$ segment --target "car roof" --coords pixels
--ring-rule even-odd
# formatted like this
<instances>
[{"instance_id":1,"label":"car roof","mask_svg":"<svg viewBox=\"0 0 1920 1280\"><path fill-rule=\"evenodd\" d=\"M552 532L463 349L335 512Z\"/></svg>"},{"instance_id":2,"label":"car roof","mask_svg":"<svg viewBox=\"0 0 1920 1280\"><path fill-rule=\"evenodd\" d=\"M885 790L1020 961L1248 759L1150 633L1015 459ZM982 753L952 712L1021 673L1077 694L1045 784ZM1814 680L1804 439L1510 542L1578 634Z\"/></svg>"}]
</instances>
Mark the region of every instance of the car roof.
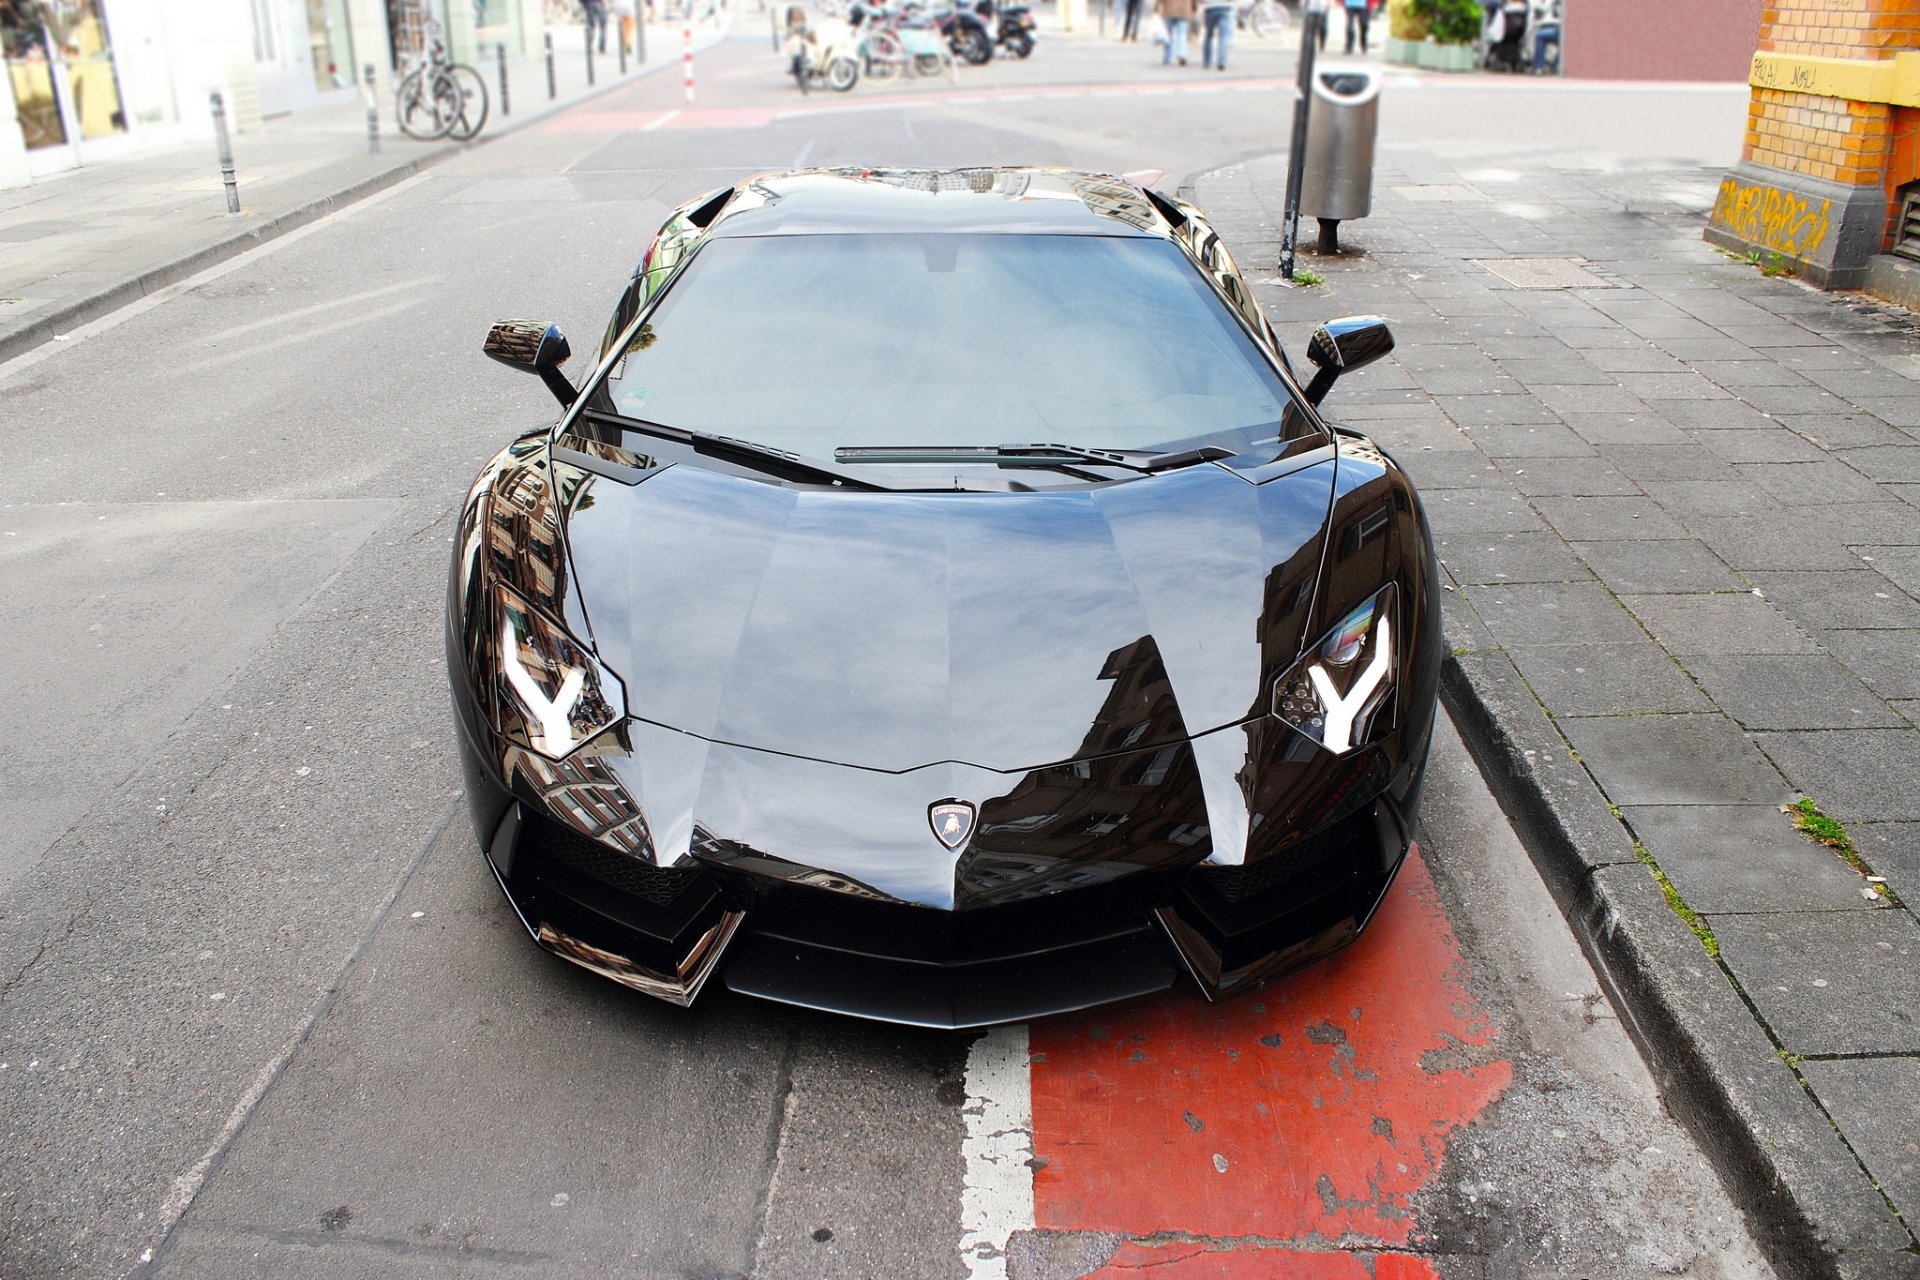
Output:
<instances>
[{"instance_id":1,"label":"car roof","mask_svg":"<svg viewBox=\"0 0 1920 1280\"><path fill-rule=\"evenodd\" d=\"M804 170L762 175L739 185L709 229L713 237L867 233L979 234L986 233L1112 236L1167 236L1170 226L1151 196L1135 183L1117 176L1053 169L1025 168L910 169L906 168L840 168Z\"/></svg>"}]
</instances>

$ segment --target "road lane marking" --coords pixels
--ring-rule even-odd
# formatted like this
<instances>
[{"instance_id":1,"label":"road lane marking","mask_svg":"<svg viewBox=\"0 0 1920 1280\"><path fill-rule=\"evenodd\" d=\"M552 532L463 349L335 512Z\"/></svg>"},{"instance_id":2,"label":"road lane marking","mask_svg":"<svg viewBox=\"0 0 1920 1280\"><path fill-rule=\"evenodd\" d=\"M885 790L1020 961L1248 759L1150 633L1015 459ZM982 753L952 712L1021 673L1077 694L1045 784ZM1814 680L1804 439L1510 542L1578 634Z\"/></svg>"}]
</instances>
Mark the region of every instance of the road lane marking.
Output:
<instances>
[{"instance_id":1,"label":"road lane marking","mask_svg":"<svg viewBox=\"0 0 1920 1280\"><path fill-rule=\"evenodd\" d=\"M1006 1249L1011 1236L1034 1226L1033 1142L1028 1029L1024 1024L994 1028L971 1046L965 1071L966 1103L962 1111L966 1128L961 1147L965 1166L961 1200L961 1258L973 1280L1007 1280Z\"/></svg>"},{"instance_id":2,"label":"road lane marking","mask_svg":"<svg viewBox=\"0 0 1920 1280\"><path fill-rule=\"evenodd\" d=\"M1497 1045L1500 1034L1465 983L1463 956L1417 849L1366 933L1348 950L1255 993L1209 1007L1192 990L1037 1024L1030 1037L1035 1226L1039 1229L1130 1237L1137 1250L1160 1250L1175 1240L1200 1249L1191 1263L1178 1254L1156 1255L1154 1274L1232 1277L1272 1274L1236 1254L1289 1252L1287 1275L1338 1277L1344 1261L1308 1262L1336 1240L1347 1251L1401 1257L1419 1242L1412 1201L1440 1170L1450 1136L1479 1116L1510 1085L1514 1070Z\"/></svg>"}]
</instances>

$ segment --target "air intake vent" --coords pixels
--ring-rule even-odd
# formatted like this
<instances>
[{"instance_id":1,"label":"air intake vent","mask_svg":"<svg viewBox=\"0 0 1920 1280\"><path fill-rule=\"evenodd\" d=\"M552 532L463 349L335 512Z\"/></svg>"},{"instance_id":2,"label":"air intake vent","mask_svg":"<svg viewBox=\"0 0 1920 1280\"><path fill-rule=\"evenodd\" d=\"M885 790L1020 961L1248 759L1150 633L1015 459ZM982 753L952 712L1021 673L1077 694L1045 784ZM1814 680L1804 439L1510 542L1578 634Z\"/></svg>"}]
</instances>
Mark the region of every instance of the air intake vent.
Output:
<instances>
[{"instance_id":1,"label":"air intake vent","mask_svg":"<svg viewBox=\"0 0 1920 1280\"><path fill-rule=\"evenodd\" d=\"M1920 186L1905 192L1899 216L1896 223L1892 253L1913 260L1920 261Z\"/></svg>"}]
</instances>

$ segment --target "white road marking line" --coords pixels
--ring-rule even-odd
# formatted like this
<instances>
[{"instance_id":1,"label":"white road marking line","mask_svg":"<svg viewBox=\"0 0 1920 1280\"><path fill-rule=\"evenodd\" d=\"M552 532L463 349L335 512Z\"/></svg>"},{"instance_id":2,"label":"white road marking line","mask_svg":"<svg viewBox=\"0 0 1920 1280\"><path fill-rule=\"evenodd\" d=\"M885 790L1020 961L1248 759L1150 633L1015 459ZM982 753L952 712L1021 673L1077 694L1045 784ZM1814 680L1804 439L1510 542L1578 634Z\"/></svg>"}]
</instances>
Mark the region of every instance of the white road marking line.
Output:
<instances>
[{"instance_id":1,"label":"white road marking line","mask_svg":"<svg viewBox=\"0 0 1920 1280\"><path fill-rule=\"evenodd\" d=\"M683 112L684 108L675 108L656 118L640 128L639 132L651 132L663 127L680 116Z\"/></svg>"},{"instance_id":2,"label":"white road marking line","mask_svg":"<svg viewBox=\"0 0 1920 1280\"><path fill-rule=\"evenodd\" d=\"M965 1167L961 1208L961 1259L973 1280L1007 1280L1006 1247L1011 1236L1034 1226L1033 1151L1029 1037L1026 1025L995 1027L970 1048L965 1075L967 1100L963 1112L966 1129L961 1148Z\"/></svg>"}]
</instances>

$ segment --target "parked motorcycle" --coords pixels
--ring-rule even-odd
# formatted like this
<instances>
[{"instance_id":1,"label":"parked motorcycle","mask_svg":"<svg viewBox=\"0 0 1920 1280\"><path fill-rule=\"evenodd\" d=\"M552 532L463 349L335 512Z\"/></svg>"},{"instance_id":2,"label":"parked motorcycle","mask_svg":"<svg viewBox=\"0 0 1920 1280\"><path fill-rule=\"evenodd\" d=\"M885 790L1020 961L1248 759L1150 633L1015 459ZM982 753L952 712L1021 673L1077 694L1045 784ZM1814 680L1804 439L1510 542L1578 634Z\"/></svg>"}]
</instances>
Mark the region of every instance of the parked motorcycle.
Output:
<instances>
[{"instance_id":1,"label":"parked motorcycle","mask_svg":"<svg viewBox=\"0 0 1920 1280\"><path fill-rule=\"evenodd\" d=\"M911 4L905 7L905 21L910 24L924 23L938 30L954 55L972 65L983 65L992 59L995 41L986 20L963 5L929 10Z\"/></svg>"},{"instance_id":2,"label":"parked motorcycle","mask_svg":"<svg viewBox=\"0 0 1920 1280\"><path fill-rule=\"evenodd\" d=\"M1030 6L1024 3L1001 3L997 0L977 0L973 12L987 23L996 45L1018 59L1024 59L1030 56L1035 46L1036 26Z\"/></svg>"},{"instance_id":3,"label":"parked motorcycle","mask_svg":"<svg viewBox=\"0 0 1920 1280\"><path fill-rule=\"evenodd\" d=\"M858 61L842 41L831 37L825 40L808 23L806 10L798 5L789 5L785 12L785 51L789 60L789 70L804 94L817 82L840 93L851 90L858 81L860 70Z\"/></svg>"}]
</instances>

